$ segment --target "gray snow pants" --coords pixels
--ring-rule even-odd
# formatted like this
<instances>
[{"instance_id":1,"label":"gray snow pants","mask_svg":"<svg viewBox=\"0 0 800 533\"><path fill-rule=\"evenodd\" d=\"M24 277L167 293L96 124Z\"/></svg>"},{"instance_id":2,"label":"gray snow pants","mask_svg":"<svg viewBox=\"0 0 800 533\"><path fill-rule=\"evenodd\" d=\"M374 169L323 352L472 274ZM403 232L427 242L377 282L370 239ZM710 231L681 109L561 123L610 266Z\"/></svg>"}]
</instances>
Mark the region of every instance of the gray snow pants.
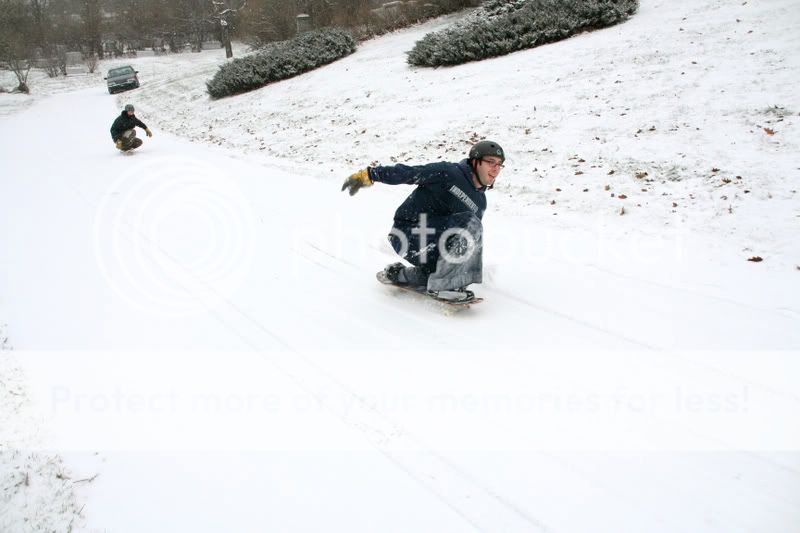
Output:
<instances>
[{"instance_id":1,"label":"gray snow pants","mask_svg":"<svg viewBox=\"0 0 800 533\"><path fill-rule=\"evenodd\" d=\"M412 269L406 268L406 274L412 284L419 285L427 284L427 289L432 291L453 290L464 288L473 283L482 283L482 225L480 219L471 212L463 212L447 216L421 218L420 223L414 224L396 220L388 238L394 250L413 265Z\"/></svg>"}]
</instances>

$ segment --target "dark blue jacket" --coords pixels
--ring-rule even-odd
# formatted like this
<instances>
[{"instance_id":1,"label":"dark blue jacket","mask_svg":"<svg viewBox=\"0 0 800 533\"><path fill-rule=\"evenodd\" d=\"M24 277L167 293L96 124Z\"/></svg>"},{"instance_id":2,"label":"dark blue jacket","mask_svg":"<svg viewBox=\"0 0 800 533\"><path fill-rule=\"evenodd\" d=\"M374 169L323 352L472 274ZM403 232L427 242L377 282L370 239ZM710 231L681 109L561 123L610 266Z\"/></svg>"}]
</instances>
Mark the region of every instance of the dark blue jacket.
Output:
<instances>
[{"instance_id":1,"label":"dark blue jacket","mask_svg":"<svg viewBox=\"0 0 800 533\"><path fill-rule=\"evenodd\" d=\"M395 222L417 223L421 213L426 213L430 216L447 216L464 212L471 212L481 219L486 208L485 187L476 188L472 180L473 172L466 159L458 163L440 162L419 166L398 165L373 167L369 169L370 178L374 181L392 185L401 184L413 184L417 186L395 212Z\"/></svg>"},{"instance_id":2,"label":"dark blue jacket","mask_svg":"<svg viewBox=\"0 0 800 533\"><path fill-rule=\"evenodd\" d=\"M112 138L115 142L121 137L124 132L137 126L138 126L146 130L147 126L140 120L134 116L128 116L127 111L123 110L120 116L118 116L112 125L110 130Z\"/></svg>"}]
</instances>

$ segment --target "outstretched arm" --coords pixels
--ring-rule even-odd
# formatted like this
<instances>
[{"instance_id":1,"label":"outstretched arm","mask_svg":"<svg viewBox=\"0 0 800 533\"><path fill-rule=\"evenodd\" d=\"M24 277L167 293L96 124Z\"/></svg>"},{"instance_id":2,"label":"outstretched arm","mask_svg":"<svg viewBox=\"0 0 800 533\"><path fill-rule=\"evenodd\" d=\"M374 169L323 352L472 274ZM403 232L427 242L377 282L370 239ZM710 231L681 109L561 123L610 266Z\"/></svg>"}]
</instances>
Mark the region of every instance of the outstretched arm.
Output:
<instances>
[{"instance_id":1,"label":"outstretched arm","mask_svg":"<svg viewBox=\"0 0 800 533\"><path fill-rule=\"evenodd\" d=\"M152 133L149 129L142 121L137 118L136 119L136 125L144 129L148 137L152 137Z\"/></svg>"},{"instance_id":2,"label":"outstretched arm","mask_svg":"<svg viewBox=\"0 0 800 533\"><path fill-rule=\"evenodd\" d=\"M421 166L411 166L400 164L389 166L381 166L362 169L347 178L342 187L342 191L348 190L351 196L355 195L361 187L370 187L374 182L378 182L390 185L407 184L414 184L418 185L431 183L441 180L442 172L435 163Z\"/></svg>"},{"instance_id":3,"label":"outstretched arm","mask_svg":"<svg viewBox=\"0 0 800 533\"><path fill-rule=\"evenodd\" d=\"M438 167L435 163L421 166L411 166L400 164L389 166L383 166L375 167L370 169L370 176L373 181L379 182L391 185L406 184L413 184L418 185L431 183L439 180L442 175Z\"/></svg>"}]
</instances>

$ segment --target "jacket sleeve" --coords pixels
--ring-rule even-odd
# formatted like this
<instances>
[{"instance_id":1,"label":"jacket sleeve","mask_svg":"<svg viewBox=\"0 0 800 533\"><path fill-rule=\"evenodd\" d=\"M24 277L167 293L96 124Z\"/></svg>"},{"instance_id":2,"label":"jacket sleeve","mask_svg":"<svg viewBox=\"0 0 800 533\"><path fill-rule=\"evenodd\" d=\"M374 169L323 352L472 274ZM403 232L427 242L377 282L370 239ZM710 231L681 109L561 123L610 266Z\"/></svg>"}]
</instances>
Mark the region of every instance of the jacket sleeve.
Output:
<instances>
[{"instance_id":1,"label":"jacket sleeve","mask_svg":"<svg viewBox=\"0 0 800 533\"><path fill-rule=\"evenodd\" d=\"M136 127L137 126L143 129L148 129L146 125L140 120L137 117L135 120Z\"/></svg>"},{"instance_id":2,"label":"jacket sleeve","mask_svg":"<svg viewBox=\"0 0 800 533\"><path fill-rule=\"evenodd\" d=\"M440 169L438 164L435 163L421 166L410 166L399 164L391 166L381 166L369 168L370 177L374 182L378 182L390 185L407 184L424 185L438 182L444 180L444 172Z\"/></svg>"}]
</instances>

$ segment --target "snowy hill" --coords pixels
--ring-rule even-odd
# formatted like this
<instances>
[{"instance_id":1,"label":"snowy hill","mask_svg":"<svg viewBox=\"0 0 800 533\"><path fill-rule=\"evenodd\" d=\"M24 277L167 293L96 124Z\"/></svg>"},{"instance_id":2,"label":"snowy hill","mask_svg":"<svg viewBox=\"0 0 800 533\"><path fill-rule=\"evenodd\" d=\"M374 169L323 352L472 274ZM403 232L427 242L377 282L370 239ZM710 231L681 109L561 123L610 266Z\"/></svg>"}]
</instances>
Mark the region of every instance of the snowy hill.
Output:
<instances>
[{"instance_id":1,"label":"snowy hill","mask_svg":"<svg viewBox=\"0 0 800 533\"><path fill-rule=\"evenodd\" d=\"M451 16L363 43L355 54L316 71L236 97L210 102L203 85L225 58L222 51L135 59L142 88L111 97L98 74L60 80L32 79L33 97L0 94L0 196L3 230L0 314L3 377L0 389L3 503L0 531L63 529L123 531L677 531L792 531L800 516L800 398L795 391L800 373L800 203L798 199L800 14L795 2L642 1L639 13L623 25L501 58L436 70L408 68L404 54L421 36L459 18ZM395 258L385 239L394 209L411 189L377 185L351 198L338 190L346 175L370 163L459 160L478 136L499 141L509 156L485 215L485 283L473 289L487 301L459 314L377 284L373 274ZM116 154L107 130L128 101L156 135L132 156Z\"/></svg>"}]
</instances>

